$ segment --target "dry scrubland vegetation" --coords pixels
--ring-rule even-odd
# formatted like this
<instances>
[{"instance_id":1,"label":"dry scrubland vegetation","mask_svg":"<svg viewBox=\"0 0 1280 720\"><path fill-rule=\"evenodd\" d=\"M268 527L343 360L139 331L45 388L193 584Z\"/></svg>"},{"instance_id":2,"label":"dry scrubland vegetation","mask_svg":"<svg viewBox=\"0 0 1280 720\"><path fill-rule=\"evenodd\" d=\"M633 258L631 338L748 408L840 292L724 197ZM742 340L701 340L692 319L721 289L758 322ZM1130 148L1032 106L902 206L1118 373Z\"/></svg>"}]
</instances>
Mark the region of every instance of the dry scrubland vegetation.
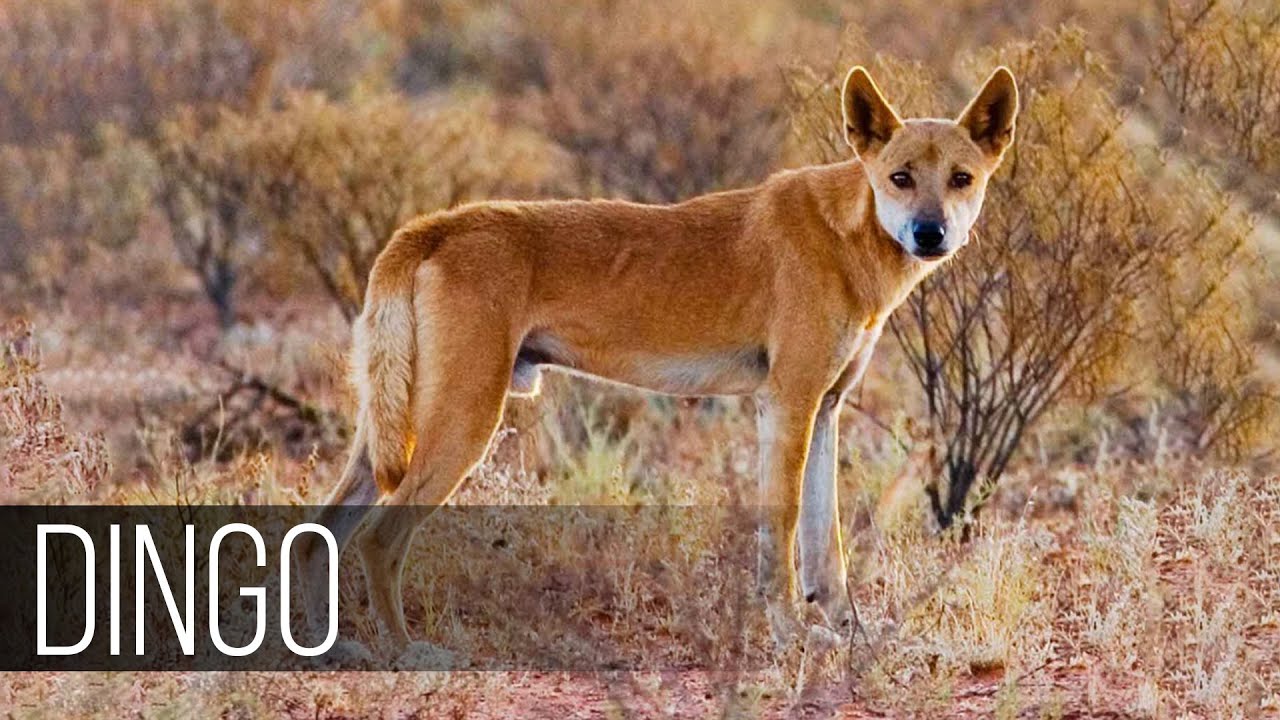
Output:
<instances>
[{"instance_id":1,"label":"dry scrubland vegetation","mask_svg":"<svg viewBox=\"0 0 1280 720\"><path fill-rule=\"evenodd\" d=\"M0 706L15 717L88 716L123 707L144 715L511 717L539 716L1254 717L1280 714L1280 487L1273 474L1276 415L1280 146L1280 10L1249 0L832 3L512 2L289 0L0 0L0 490L6 503L318 503L336 478L348 429L343 350L370 263L395 226L415 214L482 198L605 195L660 202L757 181L778 167L847 158L836 125L837 83L850 63L866 63L904 114L953 112L994 63L1012 66L1024 100L1016 147L992 187L976 241L901 308L844 423L840 473L853 596L863 625L850 647L827 653L784 652L752 672L158 675L7 675ZM555 376L538 402L513 401L490 456L454 502L461 504L720 504L750 503L755 462L751 401L686 402L640 396ZM632 571L677 553L716 558L727 541L691 524L590 578L619 592L591 617L638 645L688 629L642 626L633 613L668 603L681 588L631 584ZM414 634L448 646L466 642L427 571L406 577ZM348 603L363 602L357 577L344 587Z\"/></svg>"}]
</instances>

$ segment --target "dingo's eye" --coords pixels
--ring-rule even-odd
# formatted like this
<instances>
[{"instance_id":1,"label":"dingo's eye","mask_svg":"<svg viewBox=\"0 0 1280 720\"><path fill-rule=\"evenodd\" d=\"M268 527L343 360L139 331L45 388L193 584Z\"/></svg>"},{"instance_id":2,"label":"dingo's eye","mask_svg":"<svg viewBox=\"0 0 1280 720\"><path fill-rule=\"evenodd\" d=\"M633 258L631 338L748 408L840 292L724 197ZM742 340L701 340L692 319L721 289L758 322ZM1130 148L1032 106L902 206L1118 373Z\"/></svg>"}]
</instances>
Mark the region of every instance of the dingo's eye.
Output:
<instances>
[{"instance_id":1,"label":"dingo's eye","mask_svg":"<svg viewBox=\"0 0 1280 720\"><path fill-rule=\"evenodd\" d=\"M972 184L973 178L971 174L963 171L959 171L952 174L949 183L952 188L959 189L965 188Z\"/></svg>"},{"instance_id":2,"label":"dingo's eye","mask_svg":"<svg viewBox=\"0 0 1280 720\"><path fill-rule=\"evenodd\" d=\"M902 189L907 189L914 186L914 181L909 173L902 171L891 174L889 179L895 187Z\"/></svg>"}]
</instances>

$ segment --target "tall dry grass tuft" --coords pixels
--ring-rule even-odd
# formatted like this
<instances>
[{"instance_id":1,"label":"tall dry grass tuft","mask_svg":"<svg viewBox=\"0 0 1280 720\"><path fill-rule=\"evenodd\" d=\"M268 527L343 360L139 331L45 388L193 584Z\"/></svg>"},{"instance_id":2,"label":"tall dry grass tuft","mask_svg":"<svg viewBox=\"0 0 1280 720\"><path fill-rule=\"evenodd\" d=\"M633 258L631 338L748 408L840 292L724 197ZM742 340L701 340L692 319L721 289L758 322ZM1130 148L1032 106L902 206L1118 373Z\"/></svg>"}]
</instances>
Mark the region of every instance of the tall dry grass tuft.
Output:
<instances>
[{"instance_id":1,"label":"tall dry grass tuft","mask_svg":"<svg viewBox=\"0 0 1280 720\"><path fill-rule=\"evenodd\" d=\"M103 439L99 436L82 434L68 429L64 422L62 401L48 390L39 377L40 355L29 326L19 320L0 325L0 503L50 503L63 504L88 501L110 475L110 464Z\"/></svg>"}]
</instances>

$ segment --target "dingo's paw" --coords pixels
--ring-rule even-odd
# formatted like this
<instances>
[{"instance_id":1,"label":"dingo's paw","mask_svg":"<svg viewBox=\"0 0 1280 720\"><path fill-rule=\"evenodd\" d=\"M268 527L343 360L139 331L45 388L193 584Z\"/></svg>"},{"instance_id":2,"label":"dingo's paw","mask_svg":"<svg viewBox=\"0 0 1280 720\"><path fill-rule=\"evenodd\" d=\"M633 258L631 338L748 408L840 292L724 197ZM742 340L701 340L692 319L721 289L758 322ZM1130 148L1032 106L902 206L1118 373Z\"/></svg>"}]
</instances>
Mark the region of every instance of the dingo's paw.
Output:
<instances>
[{"instance_id":1,"label":"dingo's paw","mask_svg":"<svg viewBox=\"0 0 1280 720\"><path fill-rule=\"evenodd\" d=\"M829 594L808 603L808 617L812 619L812 624L820 625L838 635L843 636L846 640L852 635L857 621L855 612L851 602L847 595L843 593Z\"/></svg>"}]
</instances>

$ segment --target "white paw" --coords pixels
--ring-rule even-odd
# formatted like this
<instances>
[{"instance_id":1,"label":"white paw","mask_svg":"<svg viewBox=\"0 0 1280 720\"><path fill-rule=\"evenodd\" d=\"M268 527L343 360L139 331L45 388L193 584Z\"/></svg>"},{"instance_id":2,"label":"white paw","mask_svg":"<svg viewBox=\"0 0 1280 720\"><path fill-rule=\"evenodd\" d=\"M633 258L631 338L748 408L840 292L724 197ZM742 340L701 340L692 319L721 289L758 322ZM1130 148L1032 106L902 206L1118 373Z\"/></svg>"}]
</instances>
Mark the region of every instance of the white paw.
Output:
<instances>
[{"instance_id":1,"label":"white paw","mask_svg":"<svg viewBox=\"0 0 1280 720\"><path fill-rule=\"evenodd\" d=\"M451 652L430 643L417 641L409 644L394 662L393 669L400 670L436 671L454 669L458 661L457 657Z\"/></svg>"},{"instance_id":2,"label":"white paw","mask_svg":"<svg viewBox=\"0 0 1280 720\"><path fill-rule=\"evenodd\" d=\"M365 669L371 667L374 662L374 657L362 643L352 640L339 640L324 654L315 658L316 663L322 668L331 669Z\"/></svg>"}]
</instances>

